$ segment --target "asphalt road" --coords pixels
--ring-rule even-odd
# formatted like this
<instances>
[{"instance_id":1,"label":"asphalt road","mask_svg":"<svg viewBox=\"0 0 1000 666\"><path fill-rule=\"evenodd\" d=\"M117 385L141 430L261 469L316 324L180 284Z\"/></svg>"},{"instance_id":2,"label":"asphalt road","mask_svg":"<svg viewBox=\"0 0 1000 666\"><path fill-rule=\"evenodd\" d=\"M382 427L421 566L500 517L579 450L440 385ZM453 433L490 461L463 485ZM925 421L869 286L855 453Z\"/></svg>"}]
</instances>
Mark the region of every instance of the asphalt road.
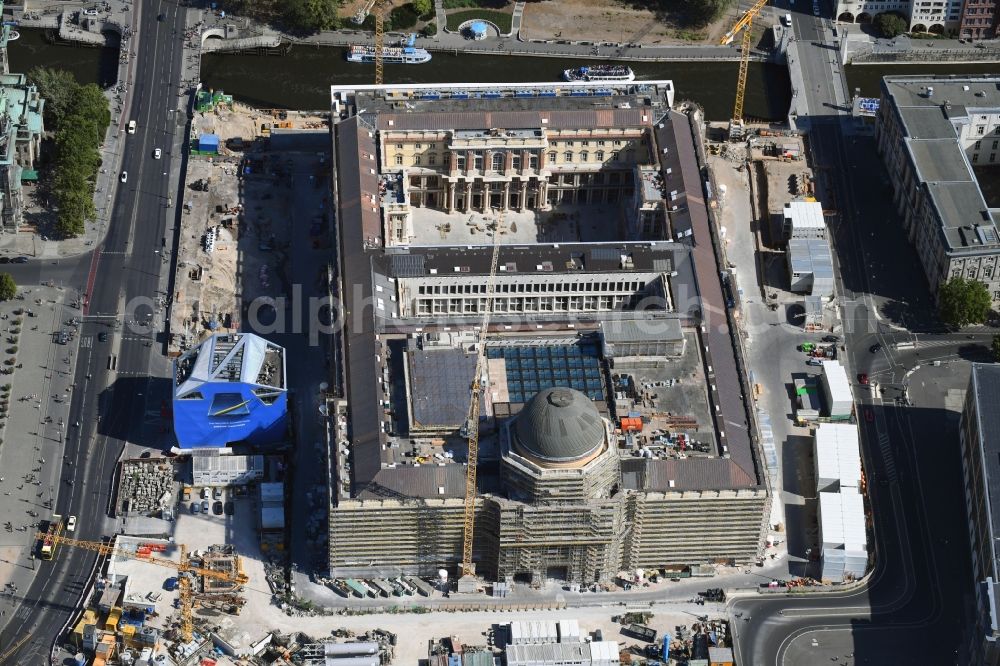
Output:
<instances>
[{"instance_id":1,"label":"asphalt road","mask_svg":"<svg viewBox=\"0 0 1000 666\"><path fill-rule=\"evenodd\" d=\"M851 135L850 121L841 110L844 100L839 67L830 62L830 49L822 44L830 35L811 14L811 4L798 0L793 22L807 98L810 147L822 183L829 189L821 194L825 207L839 210L833 226L839 293L842 297L847 363L854 373L865 373L888 389L883 393L860 387L856 392L865 469L871 481L869 493L874 521L876 566L867 584L857 591L842 594L759 596L733 601L738 663L767 664L845 664L914 663L963 664L963 628L970 624L972 591L957 436L957 415L942 408L941 391L948 386L946 381L906 406L898 401L909 369L928 359L981 354L992 333L982 331L971 341L964 335L941 333L932 313L923 273L886 200L885 175L870 138ZM914 349L895 350L896 342L915 342ZM868 351L877 342L883 347L875 352Z\"/></svg>"},{"instance_id":2,"label":"asphalt road","mask_svg":"<svg viewBox=\"0 0 1000 666\"><path fill-rule=\"evenodd\" d=\"M82 344L77 363L63 477L55 513L78 516L77 538L98 540L114 526L107 512L114 468L125 441L143 424L148 367L157 342L155 333L120 325L126 304L139 297L156 298L160 274L166 267L160 248L173 242L164 236L168 217L176 214L177 208L166 206L168 197L178 198L178 193L169 191L171 181L166 175L173 160L184 158L177 148L185 130L186 116L175 111L183 51L184 12L175 2L145 0L140 8L139 37L130 111L122 120L136 119L138 130L125 141L121 168L129 173L127 183L118 185L109 230L103 245L93 254L71 261L41 262L9 266L17 281L29 283L51 279L79 289L90 296L80 333L82 341L91 338L91 345ZM53 640L71 615L90 578L96 555L88 551L63 547L52 562L39 562L40 572L0 635L0 645L9 646L30 631L31 637L6 663L46 664ZM143 320L152 309L145 305L126 318ZM109 372L109 355L117 354L117 373ZM109 341L102 343L96 338L101 331L109 332ZM152 159L154 147L163 149L162 160Z\"/></svg>"}]
</instances>

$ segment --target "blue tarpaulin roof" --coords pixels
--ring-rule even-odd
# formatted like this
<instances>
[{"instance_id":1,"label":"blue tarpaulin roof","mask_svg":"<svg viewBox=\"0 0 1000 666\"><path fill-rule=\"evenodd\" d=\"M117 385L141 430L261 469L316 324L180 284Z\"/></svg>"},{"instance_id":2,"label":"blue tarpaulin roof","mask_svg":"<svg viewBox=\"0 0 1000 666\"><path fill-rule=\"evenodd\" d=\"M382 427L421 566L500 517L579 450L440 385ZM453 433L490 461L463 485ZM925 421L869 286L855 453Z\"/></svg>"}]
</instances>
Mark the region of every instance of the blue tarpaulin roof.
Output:
<instances>
[{"instance_id":1,"label":"blue tarpaulin roof","mask_svg":"<svg viewBox=\"0 0 1000 666\"><path fill-rule=\"evenodd\" d=\"M199 150L205 151L206 150L218 150L220 140L218 135L214 134L202 134L199 138Z\"/></svg>"}]
</instances>

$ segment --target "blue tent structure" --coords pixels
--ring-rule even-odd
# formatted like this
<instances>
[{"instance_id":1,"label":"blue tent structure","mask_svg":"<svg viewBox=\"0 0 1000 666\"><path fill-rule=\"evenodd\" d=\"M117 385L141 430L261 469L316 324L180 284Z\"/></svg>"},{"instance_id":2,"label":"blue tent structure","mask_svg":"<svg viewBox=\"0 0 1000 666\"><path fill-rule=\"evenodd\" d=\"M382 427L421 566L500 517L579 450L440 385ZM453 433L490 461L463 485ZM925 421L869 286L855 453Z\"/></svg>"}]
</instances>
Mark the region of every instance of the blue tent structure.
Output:
<instances>
[{"instance_id":1,"label":"blue tent structure","mask_svg":"<svg viewBox=\"0 0 1000 666\"><path fill-rule=\"evenodd\" d=\"M198 140L198 152L207 152L218 153L220 141L219 136L215 134L202 134Z\"/></svg>"},{"instance_id":2,"label":"blue tent structure","mask_svg":"<svg viewBox=\"0 0 1000 666\"><path fill-rule=\"evenodd\" d=\"M221 448L238 442L261 446L278 443L286 439L287 423L287 397L284 349L254 334L217 333L198 346L186 352L175 361L173 372L174 393L173 402L174 430L180 449Z\"/></svg>"}]
</instances>

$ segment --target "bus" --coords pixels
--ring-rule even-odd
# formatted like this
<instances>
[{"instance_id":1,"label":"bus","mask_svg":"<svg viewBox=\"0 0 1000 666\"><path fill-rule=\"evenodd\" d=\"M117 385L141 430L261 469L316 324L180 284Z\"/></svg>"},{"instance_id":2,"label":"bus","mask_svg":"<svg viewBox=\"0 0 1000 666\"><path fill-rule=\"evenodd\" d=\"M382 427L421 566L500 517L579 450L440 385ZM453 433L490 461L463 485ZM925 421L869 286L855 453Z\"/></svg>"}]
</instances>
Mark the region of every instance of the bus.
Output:
<instances>
[{"instance_id":1,"label":"bus","mask_svg":"<svg viewBox=\"0 0 1000 666\"><path fill-rule=\"evenodd\" d=\"M57 539L62 533L63 529L63 521L62 516L58 514L54 514L48 524L46 532L41 544L40 553L43 560L52 560L56 551Z\"/></svg>"}]
</instances>

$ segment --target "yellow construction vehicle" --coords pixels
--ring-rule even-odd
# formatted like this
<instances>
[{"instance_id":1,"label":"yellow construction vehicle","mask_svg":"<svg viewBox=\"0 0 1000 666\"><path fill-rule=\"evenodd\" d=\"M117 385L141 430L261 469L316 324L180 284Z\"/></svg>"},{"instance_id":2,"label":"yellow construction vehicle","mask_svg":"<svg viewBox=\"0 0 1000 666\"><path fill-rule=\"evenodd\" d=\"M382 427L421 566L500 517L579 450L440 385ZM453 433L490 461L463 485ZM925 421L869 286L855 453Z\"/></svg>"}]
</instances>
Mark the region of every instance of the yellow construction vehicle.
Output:
<instances>
[{"instance_id":1,"label":"yellow construction vehicle","mask_svg":"<svg viewBox=\"0 0 1000 666\"><path fill-rule=\"evenodd\" d=\"M184 641L190 641L193 634L193 592L191 588L190 574L223 581L231 583L235 586L246 584L249 580L238 566L231 572L193 566L190 563L185 545L179 545L180 557L179 562L118 547L105 542L74 539L59 535L54 538L57 543L72 547L93 551L100 554L139 560L178 571L179 595L181 607L181 635ZM46 535L38 534L37 539Z\"/></svg>"},{"instance_id":2,"label":"yellow construction vehicle","mask_svg":"<svg viewBox=\"0 0 1000 666\"><path fill-rule=\"evenodd\" d=\"M743 113L743 106L752 34L752 24L753 20L769 0L756 0L752 7L746 11L733 27L721 40L722 45L730 45L741 30L743 31L740 62L734 109L729 130L730 138L734 140L741 140L744 132Z\"/></svg>"},{"instance_id":3,"label":"yellow construction vehicle","mask_svg":"<svg viewBox=\"0 0 1000 666\"><path fill-rule=\"evenodd\" d=\"M484 389L483 378L485 371L486 339L493 308L500 247L500 236L504 233L503 222L503 210L496 213L490 269L485 298L485 310L479 330L475 371L471 386L470 404L467 419L463 429L468 442L468 453L464 509L463 550L458 592L472 592L476 590L475 567L473 560L473 548L478 456L480 405Z\"/></svg>"}]
</instances>

